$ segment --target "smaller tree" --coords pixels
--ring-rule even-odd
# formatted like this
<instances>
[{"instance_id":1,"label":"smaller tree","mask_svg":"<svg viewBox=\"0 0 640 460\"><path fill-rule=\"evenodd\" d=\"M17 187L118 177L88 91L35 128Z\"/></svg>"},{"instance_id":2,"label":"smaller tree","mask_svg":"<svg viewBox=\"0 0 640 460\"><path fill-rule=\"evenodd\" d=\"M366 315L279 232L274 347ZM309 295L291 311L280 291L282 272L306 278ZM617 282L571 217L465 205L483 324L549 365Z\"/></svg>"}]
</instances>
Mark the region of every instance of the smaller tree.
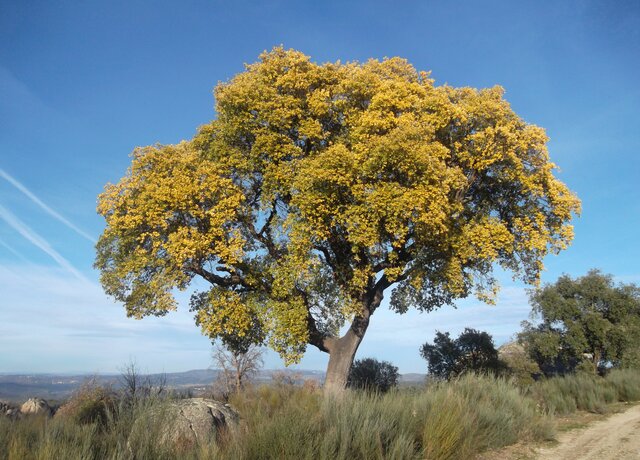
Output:
<instances>
[{"instance_id":1,"label":"smaller tree","mask_svg":"<svg viewBox=\"0 0 640 460\"><path fill-rule=\"evenodd\" d=\"M222 342L215 344L213 354L213 359L216 366L220 371L218 378L218 382L222 385L222 389L227 395L241 390L248 379L255 375L261 368L263 364L262 349L256 345L252 344L246 344L243 346L235 346L231 343Z\"/></svg>"},{"instance_id":2,"label":"smaller tree","mask_svg":"<svg viewBox=\"0 0 640 460\"><path fill-rule=\"evenodd\" d=\"M130 405L134 405L151 397L160 397L166 392L167 386L166 374L163 373L156 376L144 375L142 374L138 365L135 360L131 360L120 369L119 382L123 398L126 403Z\"/></svg>"},{"instance_id":3,"label":"smaller tree","mask_svg":"<svg viewBox=\"0 0 640 460\"><path fill-rule=\"evenodd\" d=\"M379 361L373 358L365 358L354 362L349 374L347 383L348 387L353 388L377 391L383 393L397 386L399 375L398 368L387 361Z\"/></svg>"},{"instance_id":4,"label":"smaller tree","mask_svg":"<svg viewBox=\"0 0 640 460\"><path fill-rule=\"evenodd\" d=\"M587 369L595 373L609 366L617 367L634 366L638 364L640 336L640 288L633 284L615 284L611 275L606 275L597 270L591 270L585 276L574 279L564 274L553 284L549 284L532 292L530 298L533 307L532 318L539 320L538 325L525 321L519 339L546 375L562 374L579 369Z\"/></svg>"},{"instance_id":5,"label":"smaller tree","mask_svg":"<svg viewBox=\"0 0 640 460\"><path fill-rule=\"evenodd\" d=\"M428 363L429 373L440 378L449 379L468 371L485 372L492 372L496 373L503 368L503 364L500 360L491 335L471 328L465 328L464 332L455 340L451 338L449 333L436 332L433 344L425 343L420 350L420 354Z\"/></svg>"}]
</instances>

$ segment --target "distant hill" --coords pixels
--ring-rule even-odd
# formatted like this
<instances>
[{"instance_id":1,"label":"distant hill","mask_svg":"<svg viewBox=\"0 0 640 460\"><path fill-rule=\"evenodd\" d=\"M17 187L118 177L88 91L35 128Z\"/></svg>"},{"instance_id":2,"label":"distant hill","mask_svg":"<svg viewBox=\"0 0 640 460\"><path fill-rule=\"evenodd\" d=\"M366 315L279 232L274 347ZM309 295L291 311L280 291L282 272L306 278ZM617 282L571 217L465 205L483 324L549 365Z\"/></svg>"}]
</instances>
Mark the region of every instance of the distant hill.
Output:
<instances>
[{"instance_id":1,"label":"distant hill","mask_svg":"<svg viewBox=\"0 0 640 460\"><path fill-rule=\"evenodd\" d=\"M100 385L111 385L116 389L120 384L120 376L116 374L95 375L89 374L68 375L62 374L0 374L0 400L20 402L32 397L40 397L47 400L62 400L68 398L72 392L88 380L95 379ZM148 375L155 381L163 375L166 380L166 385L172 389L192 391L196 394L203 391L215 380L219 371L215 369L199 369L190 371ZM271 383L276 374L286 373L295 378L298 382L311 379L320 382L324 381L324 371L312 370L284 369L261 370L254 380L258 383ZM424 374L409 373L400 376L401 385L413 385L423 383L425 378Z\"/></svg>"}]
</instances>

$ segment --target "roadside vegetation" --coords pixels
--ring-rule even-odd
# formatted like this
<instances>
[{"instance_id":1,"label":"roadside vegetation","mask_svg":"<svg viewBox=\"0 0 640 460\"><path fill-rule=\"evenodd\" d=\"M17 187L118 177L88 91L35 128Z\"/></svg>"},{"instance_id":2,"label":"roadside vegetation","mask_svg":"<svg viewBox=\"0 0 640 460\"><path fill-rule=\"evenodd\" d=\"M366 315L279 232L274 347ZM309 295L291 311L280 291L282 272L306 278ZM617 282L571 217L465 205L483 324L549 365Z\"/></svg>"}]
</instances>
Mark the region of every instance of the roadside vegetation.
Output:
<instances>
[{"instance_id":1,"label":"roadside vegetation","mask_svg":"<svg viewBox=\"0 0 640 460\"><path fill-rule=\"evenodd\" d=\"M370 358L357 360L351 368L346 391L338 393L319 388L315 381L298 382L284 373L270 385L254 386L247 381L261 365L260 349L252 348L253 341L241 341L228 337L217 349L214 360L223 370L223 380L212 387L211 397L228 401L240 415L240 424L232 429L220 428L211 439L197 437L186 443L179 435L167 443L167 427L176 434L175 421L161 415L178 399L190 396L172 392L162 378L153 381L139 373L134 362L124 367L119 388L115 390L90 381L56 411L54 417L26 416L14 420L0 416L0 460L47 459L352 459L464 459L517 443L537 442L554 439L557 419L581 411L604 415L623 403L640 401L640 377L637 338L640 333L640 290L636 285L613 284L612 277L593 270L577 280L564 276L555 283L532 292L531 300L540 324L525 323L518 340L496 350L490 334L468 328L455 339L448 333L437 333L433 344L426 342L420 350L428 365L430 376L422 386L397 388L398 369L391 363Z\"/></svg>"},{"instance_id":2,"label":"roadside vegetation","mask_svg":"<svg viewBox=\"0 0 640 460\"><path fill-rule=\"evenodd\" d=\"M132 400L109 390L87 386L80 391L53 418L29 417L14 421L0 418L0 459L134 459L208 458L212 459L305 458L360 459L383 458L406 459L442 459L471 458L478 453L520 442L550 440L555 434L554 415L563 415L579 410L606 412L611 402L640 400L640 373L632 370L614 370L604 377L584 374L553 378L537 382L527 387L518 386L512 378L467 374L448 381L439 381L420 387L391 390L385 393L351 390L337 398L326 396L312 381L300 386L284 378L269 386L249 386L231 396L229 402L241 415L240 431L220 433L215 440L197 445L164 445L157 439L160 427L150 425L145 436L131 437L134 422L152 407L161 406L169 399L182 397L169 391Z\"/></svg>"}]
</instances>

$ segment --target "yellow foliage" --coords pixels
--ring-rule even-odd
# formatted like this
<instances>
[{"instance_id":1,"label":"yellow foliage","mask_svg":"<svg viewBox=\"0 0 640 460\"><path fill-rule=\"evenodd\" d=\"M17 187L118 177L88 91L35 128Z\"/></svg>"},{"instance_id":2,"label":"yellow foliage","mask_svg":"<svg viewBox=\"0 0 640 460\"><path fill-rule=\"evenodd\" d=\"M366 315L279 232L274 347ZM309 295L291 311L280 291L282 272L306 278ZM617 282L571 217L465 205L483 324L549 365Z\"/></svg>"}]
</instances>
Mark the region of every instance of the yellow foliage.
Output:
<instances>
[{"instance_id":1,"label":"yellow foliage","mask_svg":"<svg viewBox=\"0 0 640 460\"><path fill-rule=\"evenodd\" d=\"M197 310L198 321L206 335L243 334L259 322L272 346L291 362L299 358L309 340L313 322L322 333L324 325L374 311L371 293L394 285L392 307L403 312L411 304L426 311L472 293L490 302L497 288L490 271L498 263L531 284L537 282L545 255L564 249L572 239L571 215L579 212L579 201L553 174L555 167L549 160L544 129L523 122L504 100L502 87L479 90L435 85L428 73L416 71L405 59L394 58L377 61L317 64L300 52L277 47L215 90L217 119L201 127L194 139L174 146L153 146L135 150L130 171L118 184L108 186L99 199L98 209L108 224L99 242L97 263L106 291L125 303L130 315L161 314L175 307L171 289L187 287L195 275L214 285L208 305Z\"/></svg>"}]
</instances>

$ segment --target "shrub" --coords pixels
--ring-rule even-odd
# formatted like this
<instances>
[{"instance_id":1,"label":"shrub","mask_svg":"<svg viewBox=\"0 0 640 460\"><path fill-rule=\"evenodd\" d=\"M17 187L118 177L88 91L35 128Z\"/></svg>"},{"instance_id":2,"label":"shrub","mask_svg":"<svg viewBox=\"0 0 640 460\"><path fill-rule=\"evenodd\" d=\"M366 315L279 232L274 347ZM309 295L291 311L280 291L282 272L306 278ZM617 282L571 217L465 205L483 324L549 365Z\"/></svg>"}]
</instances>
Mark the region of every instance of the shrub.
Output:
<instances>
[{"instance_id":1,"label":"shrub","mask_svg":"<svg viewBox=\"0 0 640 460\"><path fill-rule=\"evenodd\" d=\"M640 401L640 371L629 369L616 369L611 371L607 374L605 379L616 391L618 400L625 402Z\"/></svg>"},{"instance_id":2,"label":"shrub","mask_svg":"<svg viewBox=\"0 0 640 460\"><path fill-rule=\"evenodd\" d=\"M354 362L349 373L348 380L348 387L353 388L377 391L382 393L386 392L397 385L399 375L397 367L386 361L381 361L371 358L366 358Z\"/></svg>"},{"instance_id":3,"label":"shrub","mask_svg":"<svg viewBox=\"0 0 640 460\"><path fill-rule=\"evenodd\" d=\"M426 392L422 400L426 407L423 437L424 454L426 458L440 459L457 458L469 458L482 451L511 444L522 439L550 439L554 430L551 420L539 412L533 399L526 398L514 384L502 378L495 378L484 376L466 375L447 384L438 384L435 389Z\"/></svg>"},{"instance_id":4,"label":"shrub","mask_svg":"<svg viewBox=\"0 0 640 460\"><path fill-rule=\"evenodd\" d=\"M241 428L237 432L194 446L163 447L160 438L160 418L147 418L141 437L132 436L133 422L150 409L162 410L163 400L152 398L137 406L124 405L104 423L76 424L68 405L63 412L68 414L47 422L37 420L0 421L0 460L11 458L29 459L88 458L231 459L280 458L313 459L317 458L348 459L390 458L399 459L449 459L472 458L482 451L529 439L536 440L549 439L553 433L553 424L544 403L539 407L531 396L524 395L510 380L469 374L448 382L442 382L423 388L382 393L350 390L341 398L327 398L317 389L293 384L293 379L280 379L276 385L252 387L232 396L232 404L242 416ZM538 392L532 395L560 396L577 407L588 403L575 398L575 392L591 388L589 394L606 401L631 395L639 389L640 375L625 371L612 371L607 378L549 380L533 386ZM74 396L73 403L79 408L85 400L96 400L100 391L94 388Z\"/></svg>"},{"instance_id":5,"label":"shrub","mask_svg":"<svg viewBox=\"0 0 640 460\"><path fill-rule=\"evenodd\" d=\"M74 393L70 400L61 406L56 413L56 418L67 418L78 424L89 424L96 423L103 426L106 424L109 417L116 409L118 402L116 395L109 387L105 387L98 384L94 378L86 382Z\"/></svg>"},{"instance_id":6,"label":"shrub","mask_svg":"<svg viewBox=\"0 0 640 460\"><path fill-rule=\"evenodd\" d=\"M598 413L604 413L608 411L607 405L618 400L617 388L602 377L581 373L559 377L554 377L537 383L532 389L533 395L546 409L549 413L562 415L581 410ZM621 383L626 379L621 379Z\"/></svg>"}]
</instances>

